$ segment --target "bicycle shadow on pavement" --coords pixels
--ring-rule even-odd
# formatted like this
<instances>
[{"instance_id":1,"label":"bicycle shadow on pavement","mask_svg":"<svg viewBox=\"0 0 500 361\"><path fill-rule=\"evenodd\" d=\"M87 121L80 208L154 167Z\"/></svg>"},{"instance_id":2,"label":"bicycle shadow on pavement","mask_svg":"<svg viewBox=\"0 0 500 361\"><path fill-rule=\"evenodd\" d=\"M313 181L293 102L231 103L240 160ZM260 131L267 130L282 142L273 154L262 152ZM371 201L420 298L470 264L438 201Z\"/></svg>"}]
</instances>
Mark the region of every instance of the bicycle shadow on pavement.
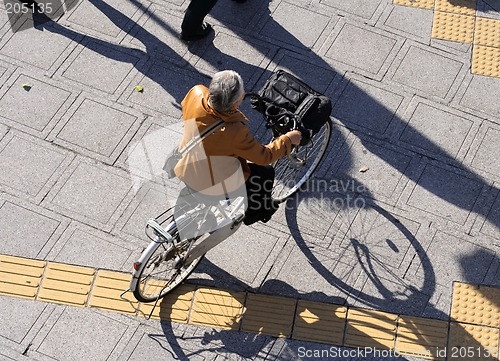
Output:
<instances>
[{"instance_id":1,"label":"bicycle shadow on pavement","mask_svg":"<svg viewBox=\"0 0 500 361\"><path fill-rule=\"evenodd\" d=\"M215 353L222 356L235 354L246 359L251 359L268 354L270 350L279 339L269 334L269 330L265 327L261 327L259 333L242 331L242 325L245 321L245 314L260 310L251 309L247 306L241 315L233 319L232 323L225 325L230 329L212 328L208 326L192 324L188 325L175 325L171 322L161 321L161 327L164 335L148 334L148 337L155 339L168 354L175 353L175 357L180 360L190 360L193 356L198 354L202 357L204 353ZM313 292L309 294L302 294L289 285L279 280L268 280L264 286L273 289L286 289L286 293L296 299L304 297L309 299L326 298L319 292ZM291 336L291 327L284 325L273 327L272 333L280 333L289 340ZM172 313L172 305L168 302L162 302L160 306L162 315ZM163 346L163 339L169 343L168 349ZM212 315L215 323L220 315ZM215 306L224 307L224 304ZM339 301L337 298L331 301ZM211 318L210 314L205 317ZM194 349L199 346L199 350Z\"/></svg>"},{"instance_id":2,"label":"bicycle shadow on pavement","mask_svg":"<svg viewBox=\"0 0 500 361\"><path fill-rule=\"evenodd\" d=\"M365 195L353 193L333 193L321 192L321 198L316 198L314 193L300 192L288 201L285 215L294 241L315 270L327 281L348 296L350 302L377 309L421 315L428 305L427 303L436 290L436 278L433 266L428 257L425 250L415 236L414 224L409 220L392 213ZM335 214L331 232L322 239L308 236L301 221L302 204L307 204L308 209L312 204L316 204L316 209L323 214ZM346 269L350 271L358 272L362 278L371 283L380 297L362 292L336 275L336 269ZM325 267L315 253L319 249L338 252L337 263L333 269ZM421 273L419 278L405 280L406 268L415 257L421 265ZM419 280L418 288L411 283ZM442 314L442 319L447 316Z\"/></svg>"}]
</instances>

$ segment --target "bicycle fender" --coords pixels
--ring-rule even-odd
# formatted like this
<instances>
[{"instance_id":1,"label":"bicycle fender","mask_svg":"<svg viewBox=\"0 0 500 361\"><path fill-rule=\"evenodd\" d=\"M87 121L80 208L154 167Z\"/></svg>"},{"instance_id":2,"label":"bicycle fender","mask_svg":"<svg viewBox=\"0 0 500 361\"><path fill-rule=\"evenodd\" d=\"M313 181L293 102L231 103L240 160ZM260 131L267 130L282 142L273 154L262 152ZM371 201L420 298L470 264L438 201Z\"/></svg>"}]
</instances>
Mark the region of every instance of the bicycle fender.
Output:
<instances>
[{"instance_id":1,"label":"bicycle fender","mask_svg":"<svg viewBox=\"0 0 500 361\"><path fill-rule=\"evenodd\" d=\"M135 263L139 264L139 267L133 271L132 276L130 283L130 288L131 290L135 290L138 282L139 278L138 278L142 271L145 266L146 262L145 262L151 255L156 249L159 245L160 243L152 241L148 246L142 253L140 259Z\"/></svg>"}]
</instances>

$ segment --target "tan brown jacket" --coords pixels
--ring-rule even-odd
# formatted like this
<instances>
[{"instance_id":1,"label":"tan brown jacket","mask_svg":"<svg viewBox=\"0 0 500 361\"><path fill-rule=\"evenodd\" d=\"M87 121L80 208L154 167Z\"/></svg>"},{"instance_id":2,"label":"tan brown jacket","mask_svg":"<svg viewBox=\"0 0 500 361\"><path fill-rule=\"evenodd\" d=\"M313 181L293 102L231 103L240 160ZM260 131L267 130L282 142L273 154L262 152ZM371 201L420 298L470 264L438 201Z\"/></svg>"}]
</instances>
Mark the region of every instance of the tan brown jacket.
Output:
<instances>
[{"instance_id":1,"label":"tan brown jacket","mask_svg":"<svg viewBox=\"0 0 500 361\"><path fill-rule=\"evenodd\" d=\"M291 151L291 142L287 136L280 136L267 145L262 145L252 135L247 125L248 120L239 110L229 113L220 113L211 108L208 102L209 89L202 85L197 85L190 90L181 103L184 123L184 134L178 149L182 149L195 135L203 132L207 127L222 119L225 123L211 134L205 137L202 143L194 149L184 154L183 158L179 161L174 170L178 178L185 182L189 187L206 194L222 194L226 191L231 192L241 187L249 176L250 172L247 161L260 165L269 165Z\"/></svg>"}]
</instances>

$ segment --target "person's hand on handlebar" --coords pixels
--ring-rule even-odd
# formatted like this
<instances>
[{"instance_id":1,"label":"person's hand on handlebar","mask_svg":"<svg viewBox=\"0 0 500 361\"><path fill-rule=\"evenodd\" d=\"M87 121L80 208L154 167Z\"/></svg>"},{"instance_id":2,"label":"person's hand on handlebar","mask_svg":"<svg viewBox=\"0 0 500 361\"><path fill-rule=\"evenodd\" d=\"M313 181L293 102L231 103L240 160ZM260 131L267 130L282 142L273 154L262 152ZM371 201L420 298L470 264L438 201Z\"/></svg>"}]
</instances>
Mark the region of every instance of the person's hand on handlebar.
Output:
<instances>
[{"instance_id":1,"label":"person's hand on handlebar","mask_svg":"<svg viewBox=\"0 0 500 361\"><path fill-rule=\"evenodd\" d=\"M291 130L293 131L290 131L285 134L290 140L293 145L298 145L300 142L302 138L302 135L300 131L296 130Z\"/></svg>"}]
</instances>

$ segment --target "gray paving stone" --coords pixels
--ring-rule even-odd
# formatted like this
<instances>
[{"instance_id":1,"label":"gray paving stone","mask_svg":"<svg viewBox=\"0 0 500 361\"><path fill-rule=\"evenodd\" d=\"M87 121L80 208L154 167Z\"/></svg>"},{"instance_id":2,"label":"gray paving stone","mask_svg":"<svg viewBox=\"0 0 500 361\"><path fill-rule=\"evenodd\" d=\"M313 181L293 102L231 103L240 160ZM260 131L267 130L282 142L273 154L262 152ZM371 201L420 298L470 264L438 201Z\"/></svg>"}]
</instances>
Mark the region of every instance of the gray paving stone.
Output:
<instances>
[{"instance_id":1,"label":"gray paving stone","mask_svg":"<svg viewBox=\"0 0 500 361\"><path fill-rule=\"evenodd\" d=\"M431 38L429 45L434 48L442 50L448 53L457 55L463 61L468 64L472 51L472 44L468 43L464 43L439 39Z\"/></svg>"},{"instance_id":2,"label":"gray paving stone","mask_svg":"<svg viewBox=\"0 0 500 361\"><path fill-rule=\"evenodd\" d=\"M147 114L158 115L170 115L176 118L180 117L179 105L182 100L190 88L197 84L209 84L209 79L200 75L186 72L172 66L166 68L165 63L155 62L150 64L144 74L136 77L131 84L141 85L145 91L140 93L134 90L124 94L127 100L143 109Z\"/></svg>"},{"instance_id":3,"label":"gray paving stone","mask_svg":"<svg viewBox=\"0 0 500 361\"><path fill-rule=\"evenodd\" d=\"M87 86L91 89L97 89L108 94L113 94L123 90L125 86L134 74L133 70L141 59L130 52L126 50L120 51L113 47L108 47L100 43L96 43L91 40L78 47L71 56L66 63L67 65L62 71L62 76Z\"/></svg>"},{"instance_id":4,"label":"gray paving stone","mask_svg":"<svg viewBox=\"0 0 500 361\"><path fill-rule=\"evenodd\" d=\"M337 198L337 193L331 191L337 189L336 184L321 180L308 182L303 191L299 197L293 197L287 201L285 205L281 206L285 211L283 223L289 227L299 231L302 236L321 240L325 239L325 244L326 248L330 242L326 238L332 223L338 213L340 207L344 205L343 198L340 202ZM279 217L273 216L273 220L278 221ZM288 219L293 219L293 225Z\"/></svg>"},{"instance_id":5,"label":"gray paving stone","mask_svg":"<svg viewBox=\"0 0 500 361\"><path fill-rule=\"evenodd\" d=\"M256 19L262 17L262 13L256 9L262 8L263 2L257 4L248 2L244 3L230 2L231 3L224 2L220 3L218 2L211 11L209 16L219 23L231 28L237 28L234 30L243 32L248 29L251 29L250 32L254 31L252 25ZM269 9L265 9L266 16L269 16ZM183 0L176 0L177 4L179 1L182 3Z\"/></svg>"},{"instance_id":6,"label":"gray paving stone","mask_svg":"<svg viewBox=\"0 0 500 361\"><path fill-rule=\"evenodd\" d=\"M451 111L443 107L436 104L427 104L423 102L417 105L410 117L408 124L401 135L400 140L429 151L435 154L454 158L458 156L460 149L463 147L467 150L472 140L471 134L471 130L474 124L473 120L467 118L466 114Z\"/></svg>"},{"instance_id":7,"label":"gray paving stone","mask_svg":"<svg viewBox=\"0 0 500 361\"><path fill-rule=\"evenodd\" d=\"M463 70L464 64L449 57L445 54L434 52L411 44L392 77L392 80L409 87L440 98L446 98L450 92L458 76Z\"/></svg>"},{"instance_id":8,"label":"gray paving stone","mask_svg":"<svg viewBox=\"0 0 500 361\"><path fill-rule=\"evenodd\" d=\"M413 259L416 252L415 245L416 240L413 238L417 233L420 227L418 222L396 215L391 215L396 219L390 219L376 209L368 207L360 210L349 226L349 230L340 244L341 247L345 247L360 254L364 254L369 263L373 262L374 266L387 265L381 268L386 268L386 273L388 268L405 271Z\"/></svg>"},{"instance_id":9,"label":"gray paving stone","mask_svg":"<svg viewBox=\"0 0 500 361\"><path fill-rule=\"evenodd\" d=\"M47 335L40 344L36 346L36 351L53 358L57 360L93 360L97 361L102 360L107 360L116 350L117 345L126 334L130 326L113 318L88 309L70 308L66 308L54 324Z\"/></svg>"},{"instance_id":10,"label":"gray paving stone","mask_svg":"<svg viewBox=\"0 0 500 361\"><path fill-rule=\"evenodd\" d=\"M392 313L396 313L401 315L420 316L423 314L428 304L430 296L420 291L412 284L402 278L397 278L391 275L383 272L378 273L374 272L361 290L362 294L370 295L374 304L378 308L390 309ZM363 307L363 301L355 302L351 306ZM371 260L375 263L379 261Z\"/></svg>"},{"instance_id":11,"label":"gray paving stone","mask_svg":"<svg viewBox=\"0 0 500 361\"><path fill-rule=\"evenodd\" d=\"M387 60L392 54L397 45L398 41L387 33L380 33L374 30L370 30L352 24L346 23L325 54L326 57L345 64L350 67L356 68L371 74L379 74Z\"/></svg>"},{"instance_id":12,"label":"gray paving stone","mask_svg":"<svg viewBox=\"0 0 500 361\"><path fill-rule=\"evenodd\" d=\"M289 250L280 257L286 257L279 268L270 273L260 288L259 292L290 297L312 300L320 302L327 302L339 304L344 304L348 291L344 289L340 283L344 283L350 286L355 285L358 278L360 269L353 267L348 267L344 268L338 267L338 262L339 253L316 245L309 246L302 244L305 242L299 240L300 244L296 245L292 243Z\"/></svg>"},{"instance_id":13,"label":"gray paving stone","mask_svg":"<svg viewBox=\"0 0 500 361\"><path fill-rule=\"evenodd\" d=\"M443 285L450 285L455 281L461 281L476 284L481 284L485 277L496 254L490 250L478 246L463 239L458 238L444 232L438 231L433 240L426 253L435 271L437 282Z\"/></svg>"},{"instance_id":14,"label":"gray paving stone","mask_svg":"<svg viewBox=\"0 0 500 361\"><path fill-rule=\"evenodd\" d=\"M154 53L160 53L166 56L166 60L183 66L190 55L187 45L181 40L178 35L181 25L183 14L175 12L162 6L155 4L149 7L148 16L143 16L125 39L125 43L129 43L134 46L141 49L151 56ZM160 4L165 5L165 1Z\"/></svg>"},{"instance_id":15,"label":"gray paving stone","mask_svg":"<svg viewBox=\"0 0 500 361\"><path fill-rule=\"evenodd\" d=\"M444 218L457 224L464 225L481 191L483 185L475 180L443 168L432 165L427 165L412 193L407 203L412 206L430 213Z\"/></svg>"},{"instance_id":16,"label":"gray paving stone","mask_svg":"<svg viewBox=\"0 0 500 361\"><path fill-rule=\"evenodd\" d=\"M169 118L169 123L156 119L148 118L142 125L137 133L123 152L117 163L131 174L134 182L134 189L137 193L143 182L153 181L158 178L162 178L159 182L161 184L171 186L179 180L166 180L161 177L165 175L163 168L166 157L178 145L181 138L182 138L183 124L182 120Z\"/></svg>"},{"instance_id":17,"label":"gray paving stone","mask_svg":"<svg viewBox=\"0 0 500 361\"><path fill-rule=\"evenodd\" d=\"M3 171L0 174L0 183L7 191L27 197L32 197L39 201L44 197L59 176L72 159L73 155L46 142L41 141L36 138L31 138L26 135L10 133L0 144L0 163Z\"/></svg>"},{"instance_id":18,"label":"gray paving stone","mask_svg":"<svg viewBox=\"0 0 500 361\"><path fill-rule=\"evenodd\" d=\"M231 276L253 287L258 287L263 278L262 273L266 275L271 267L276 256L276 252L282 244L276 236L271 236L245 226L241 226L235 234L207 253L207 258L213 265L222 269Z\"/></svg>"},{"instance_id":19,"label":"gray paving stone","mask_svg":"<svg viewBox=\"0 0 500 361\"><path fill-rule=\"evenodd\" d=\"M33 69L38 71L41 69L48 71L58 67L76 44L77 43L73 43L74 35L68 32L61 31L61 34L50 31L41 31L33 27L33 22L30 18L22 26L24 30L13 33L10 37L6 36L0 41L0 54L21 64L26 64Z\"/></svg>"},{"instance_id":20,"label":"gray paving stone","mask_svg":"<svg viewBox=\"0 0 500 361\"><path fill-rule=\"evenodd\" d=\"M19 14L15 14L13 10L14 2L10 1L5 1L0 4L0 39L11 31L12 25L22 16ZM9 8L9 12L7 12L7 3L10 3Z\"/></svg>"},{"instance_id":21,"label":"gray paving stone","mask_svg":"<svg viewBox=\"0 0 500 361\"><path fill-rule=\"evenodd\" d=\"M86 153L90 156L112 164L113 164L134 135L138 128L142 119L141 115L132 109L128 109L124 107L118 107L117 104L103 100L98 101L83 97L72 106L58 125L54 130L55 142L69 148L81 153Z\"/></svg>"},{"instance_id":22,"label":"gray paving stone","mask_svg":"<svg viewBox=\"0 0 500 361\"><path fill-rule=\"evenodd\" d=\"M199 355L204 351L195 349L194 345L180 346L177 339L180 335L172 334L165 334L160 330L153 329L148 327L140 327L134 338L135 346L132 352L128 356L127 360L134 361L139 361L144 360L145 355L152 360L171 359L186 359L197 361L208 360L204 355Z\"/></svg>"},{"instance_id":23,"label":"gray paving stone","mask_svg":"<svg viewBox=\"0 0 500 361\"><path fill-rule=\"evenodd\" d=\"M494 203L485 218L485 222L483 223L481 229L481 233L488 235L499 241L500 241L500 232L498 221L500 218L500 196L497 195L496 199Z\"/></svg>"},{"instance_id":24,"label":"gray paving stone","mask_svg":"<svg viewBox=\"0 0 500 361\"><path fill-rule=\"evenodd\" d=\"M6 62L0 59L0 84L1 84L5 85L10 76L13 74L16 69L16 67L14 64ZM1 30L0 32L0 40L1 38Z\"/></svg>"},{"instance_id":25,"label":"gray paving stone","mask_svg":"<svg viewBox=\"0 0 500 361\"><path fill-rule=\"evenodd\" d=\"M146 185L140 190L122 215L116 227L120 235L124 233L129 236L131 236L142 242L149 242L144 232L145 226L148 220L158 216L172 206L173 206L176 198L165 193L165 190L159 189L155 189L155 187L149 187Z\"/></svg>"},{"instance_id":26,"label":"gray paving stone","mask_svg":"<svg viewBox=\"0 0 500 361\"><path fill-rule=\"evenodd\" d=\"M124 31L130 30L133 24L132 20L137 18L136 14L141 14L136 4L114 0L107 0L105 3L123 14L123 16L111 16L111 18L92 3L84 1L78 3L78 4L66 17L68 22L74 25L80 26L83 29L94 31L102 35L116 38Z\"/></svg>"},{"instance_id":27,"label":"gray paving stone","mask_svg":"<svg viewBox=\"0 0 500 361\"><path fill-rule=\"evenodd\" d=\"M96 268L115 270L121 270L130 257L133 252L134 247L126 242L118 238L84 225L73 222L68 228L46 258L55 261L69 264L73 264Z\"/></svg>"},{"instance_id":28,"label":"gray paving stone","mask_svg":"<svg viewBox=\"0 0 500 361\"><path fill-rule=\"evenodd\" d=\"M7 124L36 135L46 135L58 120L74 98L69 90L61 87L56 83L47 79L42 81L32 76L17 72L7 83L6 90L0 97L0 113L3 120ZM32 87L24 89L25 84Z\"/></svg>"},{"instance_id":29,"label":"gray paving stone","mask_svg":"<svg viewBox=\"0 0 500 361\"><path fill-rule=\"evenodd\" d=\"M283 41L299 47L304 47L313 48L315 44L321 36L326 27L331 20L330 17L285 2L281 2L271 15L269 20L260 32L260 34L274 38L272 39ZM297 19L295 13L303 14L300 27L297 26Z\"/></svg>"},{"instance_id":30,"label":"gray paving stone","mask_svg":"<svg viewBox=\"0 0 500 361\"><path fill-rule=\"evenodd\" d=\"M386 147L366 140L357 139L349 149L348 157L337 160L342 162L334 174L332 174L340 183L338 188L347 188L347 191L360 193L371 198L379 198L381 195L385 200L390 201L394 196L398 196L400 188L404 185L404 172L409 166L412 160L412 156L403 151L399 152L388 145ZM367 166L368 170L362 172ZM390 163L386 160L390 159Z\"/></svg>"},{"instance_id":31,"label":"gray paving stone","mask_svg":"<svg viewBox=\"0 0 500 361\"><path fill-rule=\"evenodd\" d=\"M346 12L366 19L371 19L375 13L381 2L380 0L371 1L367 3L362 0L355 0L347 2L339 0L320 0L320 3Z\"/></svg>"},{"instance_id":32,"label":"gray paving stone","mask_svg":"<svg viewBox=\"0 0 500 361\"><path fill-rule=\"evenodd\" d=\"M498 117L500 116L500 104L495 100L497 96L494 96L500 92L500 83L497 78L476 75L472 77L472 79L468 85L464 94L460 100L460 104L469 108ZM492 121L496 121L493 118Z\"/></svg>"},{"instance_id":33,"label":"gray paving stone","mask_svg":"<svg viewBox=\"0 0 500 361\"><path fill-rule=\"evenodd\" d=\"M419 40L427 42L429 41L431 37L433 18L433 10L429 9L421 9L404 6L396 5L387 8L391 10L384 23L384 25L392 29L398 30L407 36L411 36Z\"/></svg>"},{"instance_id":34,"label":"gray paving stone","mask_svg":"<svg viewBox=\"0 0 500 361\"><path fill-rule=\"evenodd\" d=\"M385 133L389 125L403 103L404 97L400 95L373 85L355 79L351 79L343 91L340 97L334 105L332 115L342 122L347 124L361 127L380 134Z\"/></svg>"},{"instance_id":35,"label":"gray paving stone","mask_svg":"<svg viewBox=\"0 0 500 361\"><path fill-rule=\"evenodd\" d=\"M5 135L9 132L9 128L1 123L0 124L0 141L2 140Z\"/></svg>"},{"instance_id":36,"label":"gray paving stone","mask_svg":"<svg viewBox=\"0 0 500 361\"><path fill-rule=\"evenodd\" d=\"M0 220L2 232L0 234L1 253L23 257L36 258L40 255L45 246L50 246L51 238L56 238L61 231L63 225L61 221L46 214L40 213L6 201L0 208Z\"/></svg>"},{"instance_id":37,"label":"gray paving stone","mask_svg":"<svg viewBox=\"0 0 500 361\"><path fill-rule=\"evenodd\" d=\"M431 298L421 317L430 318L446 321L449 321L449 316L453 294L452 289L449 285L444 286L439 284L436 284Z\"/></svg>"},{"instance_id":38,"label":"gray paving stone","mask_svg":"<svg viewBox=\"0 0 500 361\"><path fill-rule=\"evenodd\" d=\"M313 85L315 90L322 93L326 93L327 90L337 76L338 74L332 69L324 66L326 64L317 65L311 61L311 59L307 57L303 57L298 54L289 51L283 50L273 60L278 63L277 67L272 71L276 71L279 69L284 69L302 80L309 85Z\"/></svg>"},{"instance_id":39,"label":"gray paving stone","mask_svg":"<svg viewBox=\"0 0 500 361\"><path fill-rule=\"evenodd\" d=\"M484 280L484 284L497 287L500 287L500 259L496 253L496 256L492 263L488 272Z\"/></svg>"},{"instance_id":40,"label":"gray paving stone","mask_svg":"<svg viewBox=\"0 0 500 361\"><path fill-rule=\"evenodd\" d=\"M111 222L114 214L124 201L132 186L130 179L127 179L124 175L106 167L89 164L85 162L78 162L70 168L71 174L63 181L62 186L53 189L52 194L47 200L59 210L76 218L83 218L84 221L96 222L101 225L106 225Z\"/></svg>"},{"instance_id":41,"label":"gray paving stone","mask_svg":"<svg viewBox=\"0 0 500 361\"><path fill-rule=\"evenodd\" d=\"M47 304L33 301L10 297L1 296L0 299L0 315L3 326L0 335L8 339L17 343L22 343L26 341L26 337L33 326L40 317L42 313L47 306Z\"/></svg>"},{"instance_id":42,"label":"gray paving stone","mask_svg":"<svg viewBox=\"0 0 500 361\"><path fill-rule=\"evenodd\" d=\"M213 45L209 45L205 51L200 54L200 58L195 62L195 68L203 71L210 76L216 72L225 69L237 69L244 81L245 87L250 88L255 80L253 80L261 75L261 70L274 54L277 49L269 44L264 44L251 40L242 39L236 36L230 35L220 31L213 40Z\"/></svg>"},{"instance_id":43,"label":"gray paving stone","mask_svg":"<svg viewBox=\"0 0 500 361\"><path fill-rule=\"evenodd\" d=\"M500 156L498 152L500 144L500 130L492 127L489 127L483 137L480 145L472 162L473 167L478 168L484 171L493 175L500 175Z\"/></svg>"},{"instance_id":44,"label":"gray paving stone","mask_svg":"<svg viewBox=\"0 0 500 361\"><path fill-rule=\"evenodd\" d=\"M479 0L477 3L477 14L476 16L489 18L494 19L500 19L500 1L498 0Z\"/></svg>"}]
</instances>

